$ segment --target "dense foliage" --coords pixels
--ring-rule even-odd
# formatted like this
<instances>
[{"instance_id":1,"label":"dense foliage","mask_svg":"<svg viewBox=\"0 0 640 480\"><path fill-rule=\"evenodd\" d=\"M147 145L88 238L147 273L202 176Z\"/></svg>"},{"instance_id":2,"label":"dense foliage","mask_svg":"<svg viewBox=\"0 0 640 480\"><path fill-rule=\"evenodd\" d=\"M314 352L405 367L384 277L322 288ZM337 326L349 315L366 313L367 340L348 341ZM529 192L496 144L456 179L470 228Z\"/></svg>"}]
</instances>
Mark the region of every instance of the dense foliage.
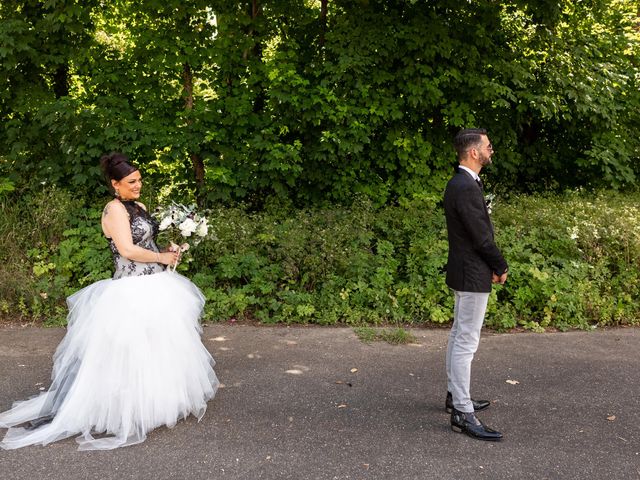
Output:
<instances>
[{"instance_id":1,"label":"dense foliage","mask_svg":"<svg viewBox=\"0 0 640 480\"><path fill-rule=\"evenodd\" d=\"M367 199L359 199L349 207L290 210L272 207L258 213L232 207L219 207L209 212L210 235L179 268L201 288L207 300L205 319L217 321L253 319L268 322L335 324L427 324L448 322L452 316L452 296L444 281L447 247L443 211L432 202L419 199L376 210ZM499 330L520 326L536 330L548 327L565 328L639 323L640 315L640 215L637 208L640 195L605 194L593 195L578 192L559 196L522 196L506 202L498 197L493 214L499 242L511 268L508 284L493 289L486 324ZM100 207L80 209L67 193L55 190L2 204L6 216L0 221L0 312L9 317L42 318L49 322L65 320L64 298L82 286L112 275L110 255L99 225Z\"/></svg>"},{"instance_id":2,"label":"dense foliage","mask_svg":"<svg viewBox=\"0 0 640 480\"><path fill-rule=\"evenodd\" d=\"M203 205L238 199L261 209L271 196L305 207L329 201L349 204L360 193L377 205L442 190L452 164L451 137L462 126L488 127L497 151L495 168L489 173L496 188L525 190L582 185L619 188L637 181L640 144L640 49L637 0L509 0L435 0L252 0L241 2L226 0L116 0L104 3L93 0L2 0L0 14L0 192L44 182L90 195L99 183L97 159L104 151L124 150L140 162L148 178L183 195L196 195Z\"/></svg>"},{"instance_id":3,"label":"dense foliage","mask_svg":"<svg viewBox=\"0 0 640 480\"><path fill-rule=\"evenodd\" d=\"M454 161L450 138L462 127L487 127L497 153L485 184L502 199L494 214L499 243L511 265L511 280L492 294L487 323L497 328L542 328L635 323L640 317L639 195L632 190L640 174L640 14L636 0L355 0L188 0L44 0L2 0L0 10L0 312L10 317L64 319L64 297L79 288L111 274L110 256L98 224L106 192L97 165L101 153L121 149L138 162L145 178L145 202L152 207L167 200L196 201L210 209L211 234L181 267L205 291L207 319L250 318L266 322L369 323L403 322L440 323L450 320L452 301L442 273L446 258L446 238L439 200Z\"/></svg>"}]
</instances>

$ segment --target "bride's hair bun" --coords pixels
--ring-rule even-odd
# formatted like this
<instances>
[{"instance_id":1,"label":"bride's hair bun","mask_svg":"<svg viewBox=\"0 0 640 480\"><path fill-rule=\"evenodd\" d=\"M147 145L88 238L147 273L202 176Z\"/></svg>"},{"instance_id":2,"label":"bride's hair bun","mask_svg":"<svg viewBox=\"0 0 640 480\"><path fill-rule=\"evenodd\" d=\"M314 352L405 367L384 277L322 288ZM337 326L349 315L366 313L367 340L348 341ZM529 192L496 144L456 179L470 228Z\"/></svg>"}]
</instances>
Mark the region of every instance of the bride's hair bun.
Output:
<instances>
[{"instance_id":1,"label":"bride's hair bun","mask_svg":"<svg viewBox=\"0 0 640 480\"><path fill-rule=\"evenodd\" d=\"M137 170L137 168L131 164L128 158L125 154L118 152L113 152L103 155L100 159L100 165L107 179L118 181Z\"/></svg>"}]
</instances>

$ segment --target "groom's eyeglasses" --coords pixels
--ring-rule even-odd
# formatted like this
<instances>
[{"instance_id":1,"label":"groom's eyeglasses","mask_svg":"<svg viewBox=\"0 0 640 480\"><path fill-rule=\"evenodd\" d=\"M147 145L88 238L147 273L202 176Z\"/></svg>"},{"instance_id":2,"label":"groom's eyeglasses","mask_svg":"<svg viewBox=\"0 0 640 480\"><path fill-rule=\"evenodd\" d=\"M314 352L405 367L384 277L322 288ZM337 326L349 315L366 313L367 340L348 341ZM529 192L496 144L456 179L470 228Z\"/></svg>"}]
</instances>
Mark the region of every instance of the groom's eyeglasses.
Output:
<instances>
[{"instance_id":1,"label":"groom's eyeglasses","mask_svg":"<svg viewBox=\"0 0 640 480\"><path fill-rule=\"evenodd\" d=\"M491 143L484 147L490 152L494 152L493 147ZM477 151L478 151L482 148L471 147Z\"/></svg>"}]
</instances>

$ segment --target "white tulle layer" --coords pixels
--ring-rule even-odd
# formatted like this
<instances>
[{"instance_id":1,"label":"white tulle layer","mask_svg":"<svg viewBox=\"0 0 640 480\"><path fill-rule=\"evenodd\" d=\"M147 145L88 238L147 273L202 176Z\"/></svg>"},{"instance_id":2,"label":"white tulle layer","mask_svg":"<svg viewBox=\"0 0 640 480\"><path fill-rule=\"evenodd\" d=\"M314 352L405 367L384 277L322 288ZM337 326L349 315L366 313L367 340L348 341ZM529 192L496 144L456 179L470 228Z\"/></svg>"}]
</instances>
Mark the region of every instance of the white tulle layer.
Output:
<instances>
[{"instance_id":1,"label":"white tulle layer","mask_svg":"<svg viewBox=\"0 0 640 480\"><path fill-rule=\"evenodd\" d=\"M178 420L192 414L199 419L204 415L208 400L214 396L218 386L213 359L201 342L199 318L204 304L203 296L196 286L187 279L176 273L165 272L157 274L96 282L69 297L68 332L55 352L51 388L37 397L14 404L12 409L0 415L0 427L9 429L0 446L7 450L35 444L47 444L76 434L80 450L110 449L142 442L150 430L163 425L174 426ZM31 430L13 426L53 414L52 422ZM105 434L104 438L93 438L96 433Z\"/></svg>"}]
</instances>

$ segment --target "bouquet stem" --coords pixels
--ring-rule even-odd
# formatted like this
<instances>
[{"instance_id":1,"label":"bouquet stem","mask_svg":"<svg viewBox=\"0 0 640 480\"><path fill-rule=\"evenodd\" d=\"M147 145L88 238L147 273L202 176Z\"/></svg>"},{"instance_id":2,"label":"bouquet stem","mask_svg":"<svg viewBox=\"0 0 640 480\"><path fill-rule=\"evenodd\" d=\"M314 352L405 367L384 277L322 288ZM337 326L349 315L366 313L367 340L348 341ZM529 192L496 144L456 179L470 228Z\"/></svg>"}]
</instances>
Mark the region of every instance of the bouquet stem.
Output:
<instances>
[{"instance_id":1,"label":"bouquet stem","mask_svg":"<svg viewBox=\"0 0 640 480\"><path fill-rule=\"evenodd\" d=\"M178 257L176 261L173 265L169 265L169 271L171 272L175 272L181 257L181 253L187 249L183 250L182 246L178 247Z\"/></svg>"}]
</instances>

